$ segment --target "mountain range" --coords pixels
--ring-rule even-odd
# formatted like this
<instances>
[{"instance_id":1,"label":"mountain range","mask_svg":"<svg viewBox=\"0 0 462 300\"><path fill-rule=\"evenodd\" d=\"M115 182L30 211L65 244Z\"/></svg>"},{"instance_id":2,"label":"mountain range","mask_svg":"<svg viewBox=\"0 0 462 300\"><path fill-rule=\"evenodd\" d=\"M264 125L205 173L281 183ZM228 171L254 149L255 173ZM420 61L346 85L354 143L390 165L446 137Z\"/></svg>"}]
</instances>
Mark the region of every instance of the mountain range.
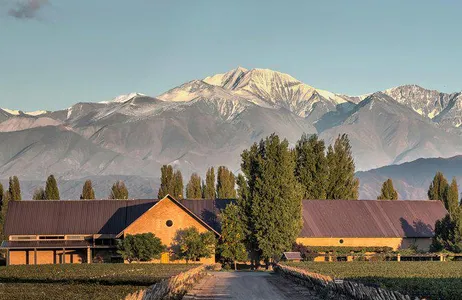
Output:
<instances>
[{"instance_id":1,"label":"mountain range","mask_svg":"<svg viewBox=\"0 0 462 300\"><path fill-rule=\"evenodd\" d=\"M77 198L80 190L72 191L73 184L82 182L83 178L91 178L97 186L97 196L103 198L107 196L109 185L104 189L102 184L120 177L132 184L131 197L153 197L152 191L157 189L161 164L172 164L183 172L186 181L192 171L203 175L209 166L225 165L235 172L239 172L241 152L255 142L274 132L286 138L293 146L302 133L317 134L329 144L341 133L349 134L357 170L364 171L389 165L409 162L420 158L451 157L462 153L461 125L462 121L462 93L449 94L425 89L415 85L407 85L359 96L348 96L314 88L286 74L266 69L247 69L239 67L226 73L213 75L200 80L192 80L155 97L134 93L119 96L111 100L97 103L83 102L77 103L66 109L55 111L39 111L27 113L10 109L0 109L0 179L5 180L8 176L17 175L27 188L23 189L26 197L30 195L35 186L44 180L48 174L54 174L67 187L62 198ZM361 196L369 196L364 192Z\"/></svg>"}]
</instances>

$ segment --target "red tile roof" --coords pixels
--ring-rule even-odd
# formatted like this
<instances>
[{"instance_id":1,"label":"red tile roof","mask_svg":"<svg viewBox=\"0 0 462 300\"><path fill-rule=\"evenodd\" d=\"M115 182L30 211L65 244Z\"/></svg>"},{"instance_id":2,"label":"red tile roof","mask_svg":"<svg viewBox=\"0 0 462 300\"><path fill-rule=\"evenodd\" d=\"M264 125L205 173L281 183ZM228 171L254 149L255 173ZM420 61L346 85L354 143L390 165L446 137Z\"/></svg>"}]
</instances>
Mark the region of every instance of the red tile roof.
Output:
<instances>
[{"instance_id":1,"label":"red tile roof","mask_svg":"<svg viewBox=\"0 0 462 300\"><path fill-rule=\"evenodd\" d=\"M436 221L444 217L447 213L441 201L420 200L396 200L392 201L382 200L303 200L303 227L299 237L407 237L411 238L422 237L432 237L434 233L434 226Z\"/></svg>"}]
</instances>

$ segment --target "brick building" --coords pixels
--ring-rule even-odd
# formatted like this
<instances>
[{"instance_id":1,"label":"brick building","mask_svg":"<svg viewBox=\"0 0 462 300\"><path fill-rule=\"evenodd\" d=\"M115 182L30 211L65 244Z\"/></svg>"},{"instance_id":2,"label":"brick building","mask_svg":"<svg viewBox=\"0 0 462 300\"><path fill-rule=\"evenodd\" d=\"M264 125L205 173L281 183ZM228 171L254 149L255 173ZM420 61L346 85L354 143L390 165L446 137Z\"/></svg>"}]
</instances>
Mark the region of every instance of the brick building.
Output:
<instances>
[{"instance_id":1,"label":"brick building","mask_svg":"<svg viewBox=\"0 0 462 300\"><path fill-rule=\"evenodd\" d=\"M159 200L105 200L35 201L10 201L4 231L8 239L2 243L2 248L7 249L7 264L39 264L82 263L101 260L107 263L118 259L116 251L116 239L122 238L127 234L153 232L165 245L170 246L177 230L193 226L200 232L209 231L214 232L219 238L220 226L218 214L231 200L176 200L169 196ZM395 250L415 246L422 250L428 250L434 231L435 222L445 216L447 212L441 201L333 200L303 200L303 226L297 242L309 246L390 247ZM172 252L164 253L158 262L165 263L179 262ZM200 262L215 262L213 257Z\"/></svg>"}]
</instances>

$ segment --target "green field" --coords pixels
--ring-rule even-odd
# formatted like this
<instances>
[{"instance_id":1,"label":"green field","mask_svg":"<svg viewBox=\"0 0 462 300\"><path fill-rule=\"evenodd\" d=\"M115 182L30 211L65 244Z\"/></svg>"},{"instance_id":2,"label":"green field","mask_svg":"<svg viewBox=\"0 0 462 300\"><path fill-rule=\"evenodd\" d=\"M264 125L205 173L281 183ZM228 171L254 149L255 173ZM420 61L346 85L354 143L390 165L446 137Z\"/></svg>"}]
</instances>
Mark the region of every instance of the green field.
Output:
<instances>
[{"instance_id":1,"label":"green field","mask_svg":"<svg viewBox=\"0 0 462 300\"><path fill-rule=\"evenodd\" d=\"M58 265L16 266L0 267L0 299L67 299L122 299L128 294L145 288L162 279L170 277L194 267L196 265L187 265L173 264L169 265L155 264L83 264L81 265Z\"/></svg>"},{"instance_id":2,"label":"green field","mask_svg":"<svg viewBox=\"0 0 462 300\"><path fill-rule=\"evenodd\" d=\"M328 275L337 278L361 282L365 284L392 289L413 296L426 297L430 299L462 299L462 262L339 262L331 263L309 262L302 262L298 263L287 263L286 265L303 269L313 272Z\"/></svg>"}]
</instances>

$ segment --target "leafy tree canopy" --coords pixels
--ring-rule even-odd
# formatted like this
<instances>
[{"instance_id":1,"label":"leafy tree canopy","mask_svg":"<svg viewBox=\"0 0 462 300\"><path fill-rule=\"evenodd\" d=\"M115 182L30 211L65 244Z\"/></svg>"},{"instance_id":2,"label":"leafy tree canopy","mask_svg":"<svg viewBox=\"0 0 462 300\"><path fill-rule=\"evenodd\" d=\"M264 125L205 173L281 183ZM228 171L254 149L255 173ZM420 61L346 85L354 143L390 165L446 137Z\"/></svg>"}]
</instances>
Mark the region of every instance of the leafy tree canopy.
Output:
<instances>
[{"instance_id":1,"label":"leafy tree canopy","mask_svg":"<svg viewBox=\"0 0 462 300\"><path fill-rule=\"evenodd\" d=\"M161 243L161 240L152 233L144 233L140 234L131 235L129 234L124 237L124 239L118 242L118 252L123 258L129 262L136 261L149 261L156 258L160 258L161 253L166 250L166 246Z\"/></svg>"}]
</instances>

